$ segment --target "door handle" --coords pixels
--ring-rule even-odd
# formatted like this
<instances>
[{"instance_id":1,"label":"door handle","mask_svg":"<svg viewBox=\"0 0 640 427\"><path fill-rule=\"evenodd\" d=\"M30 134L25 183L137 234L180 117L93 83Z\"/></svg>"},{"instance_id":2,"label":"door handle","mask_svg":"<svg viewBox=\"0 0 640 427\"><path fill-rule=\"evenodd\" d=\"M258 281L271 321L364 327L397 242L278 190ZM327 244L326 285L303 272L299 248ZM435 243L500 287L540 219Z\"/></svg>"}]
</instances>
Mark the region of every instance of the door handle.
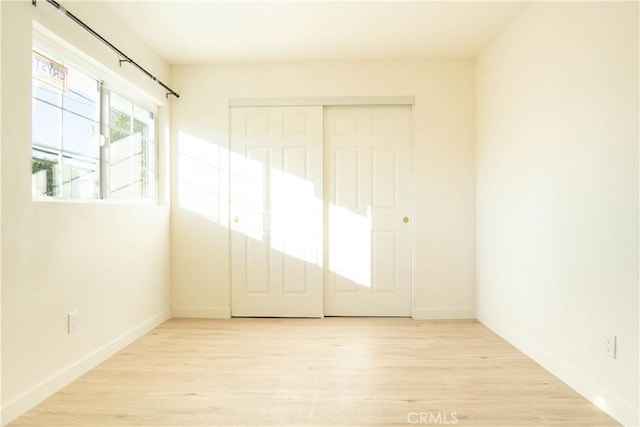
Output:
<instances>
[{"instance_id":1,"label":"door handle","mask_svg":"<svg viewBox=\"0 0 640 427\"><path fill-rule=\"evenodd\" d=\"M405 223L408 223L409 221L409 217L405 216L403 219L404 224Z\"/></svg>"}]
</instances>

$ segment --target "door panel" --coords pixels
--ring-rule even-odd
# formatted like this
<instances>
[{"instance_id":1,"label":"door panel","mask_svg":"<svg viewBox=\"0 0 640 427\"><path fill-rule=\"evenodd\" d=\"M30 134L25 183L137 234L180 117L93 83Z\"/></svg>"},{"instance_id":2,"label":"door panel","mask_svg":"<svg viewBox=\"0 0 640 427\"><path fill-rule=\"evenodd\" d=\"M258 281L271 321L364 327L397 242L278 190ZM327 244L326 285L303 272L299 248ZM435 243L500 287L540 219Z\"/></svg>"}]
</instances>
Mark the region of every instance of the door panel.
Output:
<instances>
[{"instance_id":1,"label":"door panel","mask_svg":"<svg viewBox=\"0 0 640 427\"><path fill-rule=\"evenodd\" d=\"M231 247L232 316L322 317L323 254L322 107L235 107L230 109L231 131L230 188Z\"/></svg>"},{"instance_id":2,"label":"door panel","mask_svg":"<svg viewBox=\"0 0 640 427\"><path fill-rule=\"evenodd\" d=\"M373 198L372 202L374 209L397 209L397 197L396 193L397 187L397 149L394 147L376 147L371 150L373 155L372 176Z\"/></svg>"},{"instance_id":3,"label":"door panel","mask_svg":"<svg viewBox=\"0 0 640 427\"><path fill-rule=\"evenodd\" d=\"M337 106L324 109L325 167L325 194L328 205L326 258L328 262L325 268L324 315L410 316L412 304L412 256L411 224L403 221L405 217L409 218L412 211L411 167L412 115L410 106Z\"/></svg>"},{"instance_id":4,"label":"door panel","mask_svg":"<svg viewBox=\"0 0 640 427\"><path fill-rule=\"evenodd\" d=\"M231 131L230 186L232 312L234 316L318 317L323 315L410 316L412 300L412 255L411 224L402 220L411 214L411 146L412 136L411 107L406 106L325 107L317 107L235 107L230 109ZM323 153L325 164L323 180Z\"/></svg>"},{"instance_id":5,"label":"door panel","mask_svg":"<svg viewBox=\"0 0 640 427\"><path fill-rule=\"evenodd\" d=\"M360 198L359 191L361 186L360 181L360 169L359 165L360 155L360 149L357 147L336 147L333 153L335 167L333 169L333 182L339 182L340 186L335 188L335 200L337 205L355 211L359 210L360 206Z\"/></svg>"},{"instance_id":6,"label":"door panel","mask_svg":"<svg viewBox=\"0 0 640 427\"><path fill-rule=\"evenodd\" d=\"M373 254L372 265L373 270L372 275L372 288L375 293L390 293L394 294L397 290L398 278L397 274L398 260L397 254L398 250L397 243L397 231L378 231L373 234L373 245L372 250Z\"/></svg>"}]
</instances>

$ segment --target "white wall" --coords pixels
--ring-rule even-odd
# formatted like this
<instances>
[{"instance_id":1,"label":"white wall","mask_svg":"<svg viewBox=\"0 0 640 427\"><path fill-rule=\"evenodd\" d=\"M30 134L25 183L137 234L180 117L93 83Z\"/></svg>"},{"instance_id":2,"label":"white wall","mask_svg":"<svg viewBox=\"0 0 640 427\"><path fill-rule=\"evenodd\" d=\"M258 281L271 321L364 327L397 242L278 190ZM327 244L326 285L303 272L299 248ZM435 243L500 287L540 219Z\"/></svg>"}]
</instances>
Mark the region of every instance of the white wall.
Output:
<instances>
[{"instance_id":1,"label":"white wall","mask_svg":"<svg viewBox=\"0 0 640 427\"><path fill-rule=\"evenodd\" d=\"M416 280L415 313L418 318L474 317L475 260L474 127L475 113L474 62L470 60L443 60L439 61L371 62L343 62L177 66L172 68L172 82L183 97L172 106L173 155L172 248L172 308L175 316L229 317L229 292L228 221L224 193L220 197L220 211L216 206L216 197L200 197L200 207L181 202L181 185L180 154L193 144L189 139L198 138L203 146L212 148L223 155L228 146L228 98L234 97L386 96L415 95L415 130L416 192L414 224L416 228ZM208 187L217 187L220 176L211 165ZM205 149L198 155L203 159L207 154Z\"/></svg>"},{"instance_id":2,"label":"white wall","mask_svg":"<svg viewBox=\"0 0 640 427\"><path fill-rule=\"evenodd\" d=\"M639 379L638 210L638 112L638 3L533 3L482 53L477 62L477 315L479 319L623 423L638 426ZM603 355L605 334L618 335L618 357L614 360Z\"/></svg>"},{"instance_id":3,"label":"white wall","mask_svg":"<svg viewBox=\"0 0 640 427\"><path fill-rule=\"evenodd\" d=\"M2 246L0 243L0 385L2 385L2 371L1 367L2 357L2 298L2 261L1 263L2 255ZM2 205L1 201L2 193L2 132L3 127L2 116L2 102L0 101L0 218L2 218ZM2 424L2 387L0 386L0 425ZM2 92L2 68L0 65L0 99L3 99ZM2 33L2 8L0 5L0 36ZM2 222L0 219L0 242L2 241ZM0 40L0 58L2 58L2 44Z\"/></svg>"},{"instance_id":4,"label":"white wall","mask_svg":"<svg viewBox=\"0 0 640 427\"><path fill-rule=\"evenodd\" d=\"M2 127L1 180L12 185L4 188L1 195L2 221L2 392L3 424L7 422L169 316L169 206L138 206L97 203L33 202L31 198L31 66L32 18L48 27L119 72L116 57L83 30L42 0L35 9L28 1L0 3L2 10ZM67 2L66 7L118 45L125 45L127 53L166 80L170 69L156 55L139 42L98 3ZM160 100L164 95L151 80L124 66L121 72ZM69 336L66 330L67 312L79 310L79 330Z\"/></svg>"}]
</instances>

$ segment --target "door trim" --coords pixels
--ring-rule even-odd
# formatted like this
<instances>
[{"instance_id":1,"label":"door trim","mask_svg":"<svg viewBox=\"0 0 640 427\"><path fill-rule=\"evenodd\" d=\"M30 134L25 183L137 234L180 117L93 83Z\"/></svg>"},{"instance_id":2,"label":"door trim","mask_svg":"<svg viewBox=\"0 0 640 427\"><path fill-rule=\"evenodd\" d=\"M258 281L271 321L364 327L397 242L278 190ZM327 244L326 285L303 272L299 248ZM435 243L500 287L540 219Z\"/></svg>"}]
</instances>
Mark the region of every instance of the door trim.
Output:
<instances>
[{"instance_id":1,"label":"door trim","mask_svg":"<svg viewBox=\"0 0 640 427\"><path fill-rule=\"evenodd\" d=\"M229 107L254 107L277 106L326 106L349 105L359 106L374 105L415 105L415 96L356 96L354 97L302 97L280 98L276 97L272 98L267 97L263 98L229 98Z\"/></svg>"},{"instance_id":2,"label":"door trim","mask_svg":"<svg viewBox=\"0 0 640 427\"><path fill-rule=\"evenodd\" d=\"M231 107L290 106L318 106L323 107L345 105L363 106L370 105L411 105L411 160L410 165L411 187L411 217L415 219L408 225L410 226L412 258L411 263L411 317L418 320L422 313L415 307L416 295L416 220L416 171L415 154L416 146L415 123L415 96L363 96L361 97L292 97L288 98L250 97L229 98L228 110L228 138L229 156L231 151ZM229 223L229 246L228 250L229 262L228 305L228 317L234 317L232 311L231 250L231 228ZM324 149L325 139L323 134L323 155L322 164L324 184ZM326 223L326 205L323 209L324 227ZM326 246L326 229L323 233L323 246ZM323 248L323 261L325 258L327 248ZM327 189L323 187L323 200ZM322 107L323 122L325 113ZM229 209L232 204L229 200Z\"/></svg>"},{"instance_id":3,"label":"door trim","mask_svg":"<svg viewBox=\"0 0 640 427\"><path fill-rule=\"evenodd\" d=\"M416 200L415 159L415 104L385 104L352 105L348 104L342 105L349 107L357 107L396 106L400 105L409 106L410 129L409 130L409 153L410 159L409 163L410 207L409 214L411 219L408 225L409 231L409 245L411 249L410 266L409 271L411 288L409 293L410 303L410 313L400 317L407 317L416 318L415 298L416 288L416 230L415 226ZM330 183L327 181L327 177L331 175L331 171L327 169L327 161L328 152L327 135L323 134L323 168L324 192L323 196L324 204L324 255L325 263L324 292L326 292L327 269L329 264L329 232L328 223L330 215L328 209L329 192L332 187ZM327 109L323 108L323 125L327 118ZM395 314L391 315L387 314L379 314L375 317L398 316ZM322 107L339 107L341 105L326 105ZM332 314L327 315L325 310L325 316L332 316ZM358 316L358 314L348 315L349 316ZM361 314L364 316L370 316L367 314Z\"/></svg>"}]
</instances>

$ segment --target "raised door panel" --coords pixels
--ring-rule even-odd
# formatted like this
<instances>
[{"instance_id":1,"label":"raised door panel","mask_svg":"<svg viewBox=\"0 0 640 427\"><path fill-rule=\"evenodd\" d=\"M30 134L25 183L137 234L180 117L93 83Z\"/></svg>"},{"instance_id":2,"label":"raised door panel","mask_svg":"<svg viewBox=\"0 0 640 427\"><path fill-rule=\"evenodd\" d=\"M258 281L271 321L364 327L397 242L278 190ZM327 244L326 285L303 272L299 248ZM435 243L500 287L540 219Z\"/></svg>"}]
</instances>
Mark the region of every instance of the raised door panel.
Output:
<instances>
[{"instance_id":1,"label":"raised door panel","mask_svg":"<svg viewBox=\"0 0 640 427\"><path fill-rule=\"evenodd\" d=\"M411 171L412 115L410 106L337 106L325 108L324 127L325 131L326 189L328 209L327 255L328 263L325 267L325 315L353 316L410 316L412 304L412 255L411 224L403 220L410 217L412 208Z\"/></svg>"},{"instance_id":2,"label":"raised door panel","mask_svg":"<svg viewBox=\"0 0 640 427\"><path fill-rule=\"evenodd\" d=\"M323 206L322 201L322 111L320 107L235 107L231 109L230 192L232 300L232 316L322 317Z\"/></svg>"}]
</instances>

